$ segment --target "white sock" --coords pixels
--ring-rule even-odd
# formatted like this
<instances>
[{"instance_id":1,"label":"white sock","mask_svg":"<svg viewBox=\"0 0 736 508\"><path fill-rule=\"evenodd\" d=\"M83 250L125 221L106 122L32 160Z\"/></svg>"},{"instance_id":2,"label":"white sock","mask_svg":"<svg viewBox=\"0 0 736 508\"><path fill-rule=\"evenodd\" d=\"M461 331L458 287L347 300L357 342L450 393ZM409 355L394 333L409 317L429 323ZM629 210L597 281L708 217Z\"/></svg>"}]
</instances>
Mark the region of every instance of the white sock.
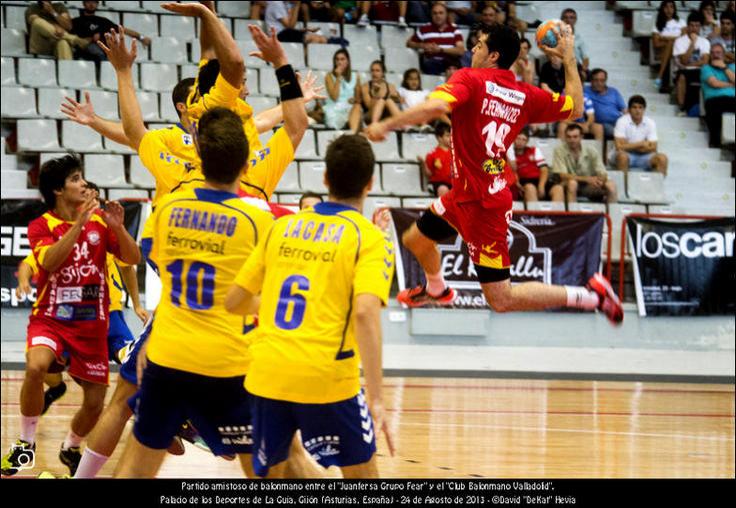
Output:
<instances>
[{"instance_id":1,"label":"white sock","mask_svg":"<svg viewBox=\"0 0 736 508\"><path fill-rule=\"evenodd\" d=\"M431 296L438 296L443 293L447 286L441 271L434 275L431 275L425 272L425 275L427 283L426 285L427 291Z\"/></svg>"},{"instance_id":2,"label":"white sock","mask_svg":"<svg viewBox=\"0 0 736 508\"><path fill-rule=\"evenodd\" d=\"M400 24L405 24L405 18L403 16L399 16L398 20Z\"/></svg>"},{"instance_id":3,"label":"white sock","mask_svg":"<svg viewBox=\"0 0 736 508\"><path fill-rule=\"evenodd\" d=\"M38 422L40 417L38 416L29 417L27 416L21 415L21 426L20 439L31 444L34 444L36 431Z\"/></svg>"},{"instance_id":4,"label":"white sock","mask_svg":"<svg viewBox=\"0 0 736 508\"><path fill-rule=\"evenodd\" d=\"M73 478L95 478L107 461L110 458L96 452L87 447L82 454L82 456L77 470Z\"/></svg>"},{"instance_id":5,"label":"white sock","mask_svg":"<svg viewBox=\"0 0 736 508\"><path fill-rule=\"evenodd\" d=\"M70 428L70 430L65 439L62 446L62 450L67 450L72 447L79 447L83 439L83 437L76 434Z\"/></svg>"},{"instance_id":6,"label":"white sock","mask_svg":"<svg viewBox=\"0 0 736 508\"><path fill-rule=\"evenodd\" d=\"M595 310L599 304L599 297L596 292L591 291L584 287L564 286L567 293L567 307L578 308L588 310Z\"/></svg>"}]
</instances>

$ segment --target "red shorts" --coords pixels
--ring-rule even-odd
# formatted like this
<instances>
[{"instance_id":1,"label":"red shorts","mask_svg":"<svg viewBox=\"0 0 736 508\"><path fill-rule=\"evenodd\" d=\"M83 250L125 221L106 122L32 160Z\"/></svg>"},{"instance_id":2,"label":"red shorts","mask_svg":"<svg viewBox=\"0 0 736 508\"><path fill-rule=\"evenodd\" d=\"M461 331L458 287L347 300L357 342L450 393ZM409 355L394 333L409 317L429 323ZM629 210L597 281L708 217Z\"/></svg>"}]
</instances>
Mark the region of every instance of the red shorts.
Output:
<instances>
[{"instance_id":1,"label":"red shorts","mask_svg":"<svg viewBox=\"0 0 736 508\"><path fill-rule=\"evenodd\" d=\"M512 207L513 203L510 188L506 188L494 194L492 199L465 202L461 203L456 202L453 190L433 202L430 208L433 212L451 225L460 235L467 245L472 262L477 265L493 269L509 269L510 263L508 241L508 225L512 217Z\"/></svg>"},{"instance_id":2,"label":"red shorts","mask_svg":"<svg viewBox=\"0 0 736 508\"><path fill-rule=\"evenodd\" d=\"M56 355L57 363L62 365L68 360L64 357L68 354L69 372L74 378L100 384L109 384L109 376L108 351L106 332L93 336L83 336L79 334L79 329L57 320L45 317L31 316L27 331L27 350L36 347L46 347L52 350ZM49 371L58 370L55 364Z\"/></svg>"}]
</instances>

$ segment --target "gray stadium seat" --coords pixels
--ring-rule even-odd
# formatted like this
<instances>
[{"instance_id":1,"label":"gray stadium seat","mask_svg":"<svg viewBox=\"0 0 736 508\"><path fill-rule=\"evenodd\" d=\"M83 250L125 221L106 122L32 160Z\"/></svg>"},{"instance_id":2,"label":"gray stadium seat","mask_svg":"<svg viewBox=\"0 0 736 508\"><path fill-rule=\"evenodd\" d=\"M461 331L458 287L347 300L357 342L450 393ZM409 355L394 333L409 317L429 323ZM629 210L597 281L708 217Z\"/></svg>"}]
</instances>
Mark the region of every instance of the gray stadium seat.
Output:
<instances>
[{"instance_id":1,"label":"gray stadium seat","mask_svg":"<svg viewBox=\"0 0 736 508\"><path fill-rule=\"evenodd\" d=\"M317 137L317 147L319 155L323 158L326 154L327 148L332 141L336 138L344 134L351 134L351 131L331 130L316 131Z\"/></svg>"},{"instance_id":2,"label":"gray stadium seat","mask_svg":"<svg viewBox=\"0 0 736 508\"><path fill-rule=\"evenodd\" d=\"M148 91L167 92L171 92L178 82L178 70L176 64L141 63L141 88Z\"/></svg>"},{"instance_id":3,"label":"gray stadium seat","mask_svg":"<svg viewBox=\"0 0 736 508\"><path fill-rule=\"evenodd\" d=\"M512 210L515 211L521 211L525 210L525 203L522 201L513 201L512 204Z\"/></svg>"},{"instance_id":4,"label":"gray stadium seat","mask_svg":"<svg viewBox=\"0 0 736 508\"><path fill-rule=\"evenodd\" d=\"M109 62L105 61L100 63L100 87L106 90L117 91L118 88L117 83L117 77L114 69ZM139 78L139 65L134 63L133 66L133 82L136 89L138 88Z\"/></svg>"},{"instance_id":5,"label":"gray stadium seat","mask_svg":"<svg viewBox=\"0 0 736 508\"><path fill-rule=\"evenodd\" d=\"M18 61L18 81L20 84L34 87L53 87L57 86L56 73L56 61L49 59L20 58Z\"/></svg>"},{"instance_id":6,"label":"gray stadium seat","mask_svg":"<svg viewBox=\"0 0 736 508\"><path fill-rule=\"evenodd\" d=\"M623 171L615 170L608 170L607 173L608 179L612 180L616 186L618 197L619 202L630 202L626 190L625 179L625 175Z\"/></svg>"},{"instance_id":7,"label":"gray stadium seat","mask_svg":"<svg viewBox=\"0 0 736 508\"><path fill-rule=\"evenodd\" d=\"M159 110L159 103L158 94L155 92L149 92L137 91L136 94L141 112L144 121L156 121L160 119ZM170 103L170 93L163 93L162 95L168 98Z\"/></svg>"},{"instance_id":8,"label":"gray stadium seat","mask_svg":"<svg viewBox=\"0 0 736 508\"><path fill-rule=\"evenodd\" d=\"M381 47L385 49L404 48L406 47L406 42L410 36L414 33L414 30L407 28L403 28L393 25L383 25L381 28Z\"/></svg>"},{"instance_id":9,"label":"gray stadium seat","mask_svg":"<svg viewBox=\"0 0 736 508\"><path fill-rule=\"evenodd\" d=\"M301 188L299 182L298 162L291 162L287 168L278 183L276 190L278 192L300 192Z\"/></svg>"},{"instance_id":10,"label":"gray stadium seat","mask_svg":"<svg viewBox=\"0 0 736 508\"><path fill-rule=\"evenodd\" d=\"M160 13L169 13L171 12L161 7L161 2L155 1L143 0L145 1L141 1L141 8L146 11ZM166 16L161 16L164 17Z\"/></svg>"},{"instance_id":11,"label":"gray stadium seat","mask_svg":"<svg viewBox=\"0 0 736 508\"><path fill-rule=\"evenodd\" d=\"M633 204L623 204L615 203L609 205L609 214L612 224L612 244L611 259L617 262L620 258L620 245L622 233L622 221L624 216L634 213L646 213L646 206ZM626 252L629 252L629 246L627 241Z\"/></svg>"},{"instance_id":12,"label":"gray stadium seat","mask_svg":"<svg viewBox=\"0 0 736 508\"><path fill-rule=\"evenodd\" d=\"M189 60L192 64L198 65L200 58L201 54L201 50L200 46L199 41L191 41L190 44L191 52L191 56ZM244 54L244 59L247 56Z\"/></svg>"},{"instance_id":13,"label":"gray stadium seat","mask_svg":"<svg viewBox=\"0 0 736 508\"><path fill-rule=\"evenodd\" d=\"M27 55L25 37L23 32L16 29L9 28L0 30L1 47L3 56L23 56Z\"/></svg>"},{"instance_id":14,"label":"gray stadium seat","mask_svg":"<svg viewBox=\"0 0 736 508\"><path fill-rule=\"evenodd\" d=\"M309 44L307 47L307 63L309 67L314 70L332 70L333 55L341 46L334 44Z\"/></svg>"},{"instance_id":15,"label":"gray stadium seat","mask_svg":"<svg viewBox=\"0 0 736 508\"><path fill-rule=\"evenodd\" d=\"M247 67L261 68L268 67L268 64L263 60L259 58L249 56L250 52L257 51L257 48L252 40L250 40L250 35L248 35L248 40L236 40L236 44L237 44L244 59Z\"/></svg>"},{"instance_id":16,"label":"gray stadium seat","mask_svg":"<svg viewBox=\"0 0 736 508\"><path fill-rule=\"evenodd\" d=\"M438 75L421 74L421 81L422 89L432 91L438 86L442 84L445 80L444 76Z\"/></svg>"},{"instance_id":17,"label":"gray stadium seat","mask_svg":"<svg viewBox=\"0 0 736 508\"><path fill-rule=\"evenodd\" d=\"M295 69L300 69L306 67L304 49L304 45L300 43L295 43L282 43L287 57L290 64Z\"/></svg>"},{"instance_id":18,"label":"gray stadium seat","mask_svg":"<svg viewBox=\"0 0 736 508\"><path fill-rule=\"evenodd\" d=\"M565 211L565 202L538 201L526 203L526 209L530 211Z\"/></svg>"},{"instance_id":19,"label":"gray stadium seat","mask_svg":"<svg viewBox=\"0 0 736 508\"><path fill-rule=\"evenodd\" d=\"M261 95L276 97L280 97L280 91L277 79L273 70L268 68L266 69L262 69L259 73L259 82L258 87Z\"/></svg>"},{"instance_id":20,"label":"gray stadium seat","mask_svg":"<svg viewBox=\"0 0 736 508\"><path fill-rule=\"evenodd\" d=\"M0 183L3 187L7 187L11 189L27 189L27 172L22 170L4 169L0 173Z\"/></svg>"},{"instance_id":21,"label":"gray stadium seat","mask_svg":"<svg viewBox=\"0 0 736 508\"><path fill-rule=\"evenodd\" d=\"M252 107L256 114L265 110L276 106L277 102L275 98L271 97L255 96L250 96L247 101Z\"/></svg>"},{"instance_id":22,"label":"gray stadium seat","mask_svg":"<svg viewBox=\"0 0 736 508\"><path fill-rule=\"evenodd\" d=\"M637 203L654 204L663 204L668 202L664 190L664 177L661 173L653 172L649 172L629 171L628 176L627 194L629 199Z\"/></svg>"},{"instance_id":23,"label":"gray stadium seat","mask_svg":"<svg viewBox=\"0 0 736 508\"><path fill-rule=\"evenodd\" d=\"M259 80L260 78L258 69L250 68L250 67L246 69L246 83L248 88L249 94L259 95L261 94Z\"/></svg>"},{"instance_id":24,"label":"gray stadium seat","mask_svg":"<svg viewBox=\"0 0 736 508\"><path fill-rule=\"evenodd\" d=\"M301 161L299 165L300 180L302 189L320 193L326 193L327 189L324 183L325 162L319 161Z\"/></svg>"},{"instance_id":25,"label":"gray stadium seat","mask_svg":"<svg viewBox=\"0 0 736 508\"><path fill-rule=\"evenodd\" d=\"M132 29L147 37L153 38L158 36L158 20L156 15L144 13L136 13L124 12L122 21L125 27ZM139 50L141 49L139 44Z\"/></svg>"},{"instance_id":26,"label":"gray stadium seat","mask_svg":"<svg viewBox=\"0 0 736 508\"><path fill-rule=\"evenodd\" d=\"M4 136L0 140L0 167L8 170L17 168L17 155L13 154L6 153L6 141Z\"/></svg>"},{"instance_id":27,"label":"gray stadium seat","mask_svg":"<svg viewBox=\"0 0 736 508\"><path fill-rule=\"evenodd\" d=\"M401 207L401 200L397 197L386 197L370 196L365 199L363 210L363 216L371 220L375 210L382 208L390 208Z\"/></svg>"},{"instance_id":28,"label":"gray stadium seat","mask_svg":"<svg viewBox=\"0 0 736 508\"><path fill-rule=\"evenodd\" d=\"M404 47L405 48L396 48L386 53L385 59L386 69L393 71L404 70L410 68L419 68L419 58L418 54L415 50Z\"/></svg>"},{"instance_id":29,"label":"gray stadium seat","mask_svg":"<svg viewBox=\"0 0 736 508\"><path fill-rule=\"evenodd\" d=\"M18 152L32 151L51 152L62 151L58 141L57 125L55 120L36 119L30 120L19 120L17 123Z\"/></svg>"},{"instance_id":30,"label":"gray stadium seat","mask_svg":"<svg viewBox=\"0 0 736 508\"><path fill-rule=\"evenodd\" d=\"M436 139L433 134L417 133L402 133L401 137L402 145L402 154L404 159L407 160L416 161L418 157L425 158L427 154L433 150L436 146Z\"/></svg>"},{"instance_id":31,"label":"gray stadium seat","mask_svg":"<svg viewBox=\"0 0 736 508\"><path fill-rule=\"evenodd\" d=\"M140 188L149 189L155 189L156 185L155 179L150 172L142 163L137 155L130 157L130 183Z\"/></svg>"},{"instance_id":32,"label":"gray stadium seat","mask_svg":"<svg viewBox=\"0 0 736 508\"><path fill-rule=\"evenodd\" d=\"M413 197L411 198L402 198L402 208L417 208L424 209L428 208L431 204L436 198L432 197L420 198Z\"/></svg>"},{"instance_id":33,"label":"gray stadium seat","mask_svg":"<svg viewBox=\"0 0 736 508\"><path fill-rule=\"evenodd\" d=\"M60 158L66 156L69 152L48 152L44 153L39 153L39 166L41 166L48 161L54 159Z\"/></svg>"},{"instance_id":34,"label":"gray stadium seat","mask_svg":"<svg viewBox=\"0 0 736 508\"><path fill-rule=\"evenodd\" d=\"M299 145L296 150L295 155L295 159L315 159L319 158L317 154L314 130L310 129L307 129Z\"/></svg>"},{"instance_id":35,"label":"gray stadium seat","mask_svg":"<svg viewBox=\"0 0 736 508\"><path fill-rule=\"evenodd\" d=\"M1 74L0 72L2 86L15 85L16 83L16 77L14 59L9 57L0 57L1 65Z\"/></svg>"},{"instance_id":36,"label":"gray stadium seat","mask_svg":"<svg viewBox=\"0 0 736 508\"><path fill-rule=\"evenodd\" d=\"M159 94L159 101L160 113L159 117L164 120L170 122L175 123L180 121L178 113L173 104L171 98L171 94L163 92ZM152 92L151 95L155 95Z\"/></svg>"},{"instance_id":37,"label":"gray stadium seat","mask_svg":"<svg viewBox=\"0 0 736 508\"><path fill-rule=\"evenodd\" d=\"M361 46L359 50L351 54L351 65L352 69L362 72L369 72L371 63L376 60L380 60L380 51L377 45L371 46ZM388 70L392 71L399 70L393 68L388 68Z\"/></svg>"},{"instance_id":38,"label":"gray stadium seat","mask_svg":"<svg viewBox=\"0 0 736 508\"><path fill-rule=\"evenodd\" d=\"M736 116L732 113L725 113L723 115L721 136L721 140L723 144L732 144L736 143Z\"/></svg>"},{"instance_id":39,"label":"gray stadium seat","mask_svg":"<svg viewBox=\"0 0 736 508\"><path fill-rule=\"evenodd\" d=\"M97 88L96 75L96 70L94 62L77 60L60 60L58 63L58 70L59 86L64 87L82 89Z\"/></svg>"},{"instance_id":40,"label":"gray stadium seat","mask_svg":"<svg viewBox=\"0 0 736 508\"><path fill-rule=\"evenodd\" d=\"M72 121L64 121L62 124L62 141L64 148L77 152L98 152L103 151L102 139L100 135L88 127L76 123Z\"/></svg>"},{"instance_id":41,"label":"gray stadium seat","mask_svg":"<svg viewBox=\"0 0 736 508\"><path fill-rule=\"evenodd\" d=\"M112 201L116 201L130 199L149 199L149 194L147 190L143 189L108 189L107 195L107 199Z\"/></svg>"},{"instance_id":42,"label":"gray stadium seat","mask_svg":"<svg viewBox=\"0 0 736 508\"><path fill-rule=\"evenodd\" d=\"M379 47L378 32L376 26L370 25L363 27L359 27L355 25L348 24L344 24L343 31L343 37L351 42L349 48L353 48L354 52L351 52L351 60L355 58L354 53L360 53L365 46ZM325 36L329 37L331 35L324 33Z\"/></svg>"},{"instance_id":43,"label":"gray stadium seat","mask_svg":"<svg viewBox=\"0 0 736 508\"><path fill-rule=\"evenodd\" d=\"M27 8L26 6L19 6L5 5L7 2L3 2L5 9L5 24L8 28L17 30L25 33L27 29L25 18L25 12ZM4 47L3 52L4 54Z\"/></svg>"},{"instance_id":44,"label":"gray stadium seat","mask_svg":"<svg viewBox=\"0 0 736 508\"><path fill-rule=\"evenodd\" d=\"M239 19L237 18L233 20L234 28L233 35L234 39L241 41L251 40L251 36L247 26L253 22L248 19Z\"/></svg>"},{"instance_id":45,"label":"gray stadium seat","mask_svg":"<svg viewBox=\"0 0 736 508\"><path fill-rule=\"evenodd\" d=\"M118 119L118 98L117 93L113 92L98 90L89 91L91 101L94 107L96 114L105 119Z\"/></svg>"},{"instance_id":46,"label":"gray stadium seat","mask_svg":"<svg viewBox=\"0 0 736 508\"><path fill-rule=\"evenodd\" d=\"M127 145L120 144L108 138L103 137L104 144L105 150L112 153L121 154L135 154L136 152L131 148Z\"/></svg>"},{"instance_id":47,"label":"gray stadium seat","mask_svg":"<svg viewBox=\"0 0 736 508\"><path fill-rule=\"evenodd\" d=\"M186 41L177 37L170 36L151 39L151 57L153 61L164 63L170 63L183 64L189 61ZM191 18L180 18L183 19L193 19Z\"/></svg>"},{"instance_id":48,"label":"gray stadium seat","mask_svg":"<svg viewBox=\"0 0 736 508\"><path fill-rule=\"evenodd\" d=\"M400 161L402 160L399 154L397 136L397 132L390 132L387 136L386 141L378 142L370 142L375 156L376 161Z\"/></svg>"},{"instance_id":49,"label":"gray stadium seat","mask_svg":"<svg viewBox=\"0 0 736 508\"><path fill-rule=\"evenodd\" d=\"M568 204L568 211L573 212L585 212L606 213L607 211L606 205L604 203L582 202L574 202Z\"/></svg>"},{"instance_id":50,"label":"gray stadium seat","mask_svg":"<svg viewBox=\"0 0 736 508\"><path fill-rule=\"evenodd\" d=\"M117 1L113 1L105 2L105 8L112 10L127 11L141 11L140 1L130 1L126 0L122 1Z\"/></svg>"},{"instance_id":51,"label":"gray stadium seat","mask_svg":"<svg viewBox=\"0 0 736 508\"><path fill-rule=\"evenodd\" d=\"M72 89L50 88L38 88L38 111L39 115L50 118L61 119L66 119L66 115L61 112L61 104L66 102L65 97L69 97L73 99L77 98L76 91ZM95 111L99 114L96 102L95 105Z\"/></svg>"},{"instance_id":52,"label":"gray stadium seat","mask_svg":"<svg viewBox=\"0 0 736 508\"><path fill-rule=\"evenodd\" d=\"M220 16L226 17L249 18L250 14L250 1L232 0L226 1L217 1L217 11Z\"/></svg>"},{"instance_id":53,"label":"gray stadium seat","mask_svg":"<svg viewBox=\"0 0 736 508\"><path fill-rule=\"evenodd\" d=\"M190 78L196 78L198 74L198 65L190 63L179 65L180 69L180 75L181 79ZM252 71L252 69L247 69L247 71Z\"/></svg>"},{"instance_id":54,"label":"gray stadium seat","mask_svg":"<svg viewBox=\"0 0 736 508\"><path fill-rule=\"evenodd\" d=\"M278 202L283 205L292 205L297 207L302 194L278 194Z\"/></svg>"},{"instance_id":55,"label":"gray stadium seat","mask_svg":"<svg viewBox=\"0 0 736 508\"><path fill-rule=\"evenodd\" d=\"M424 193L421 187L421 178L418 164L404 164L385 163L381 165L382 167L382 174L383 192L394 195L420 195Z\"/></svg>"},{"instance_id":56,"label":"gray stadium seat","mask_svg":"<svg viewBox=\"0 0 736 508\"><path fill-rule=\"evenodd\" d=\"M100 187L117 187L126 188L130 186L125 179L124 161L122 155L99 154L86 154L84 158L84 178L90 180L95 183Z\"/></svg>"},{"instance_id":57,"label":"gray stadium seat","mask_svg":"<svg viewBox=\"0 0 736 508\"><path fill-rule=\"evenodd\" d=\"M29 118L38 116L36 105L36 95L33 88L10 87L3 86L2 89L0 105L1 115L4 118Z\"/></svg>"}]
</instances>

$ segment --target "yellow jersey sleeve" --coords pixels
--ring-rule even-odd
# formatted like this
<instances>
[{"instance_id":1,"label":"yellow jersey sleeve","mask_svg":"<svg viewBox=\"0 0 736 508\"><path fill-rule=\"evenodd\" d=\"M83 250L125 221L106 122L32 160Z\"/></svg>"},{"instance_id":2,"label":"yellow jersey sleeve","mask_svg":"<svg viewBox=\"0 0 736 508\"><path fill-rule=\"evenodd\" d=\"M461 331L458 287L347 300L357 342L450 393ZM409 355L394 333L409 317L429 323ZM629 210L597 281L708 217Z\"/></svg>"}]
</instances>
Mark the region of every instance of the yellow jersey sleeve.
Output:
<instances>
[{"instance_id":1,"label":"yellow jersey sleeve","mask_svg":"<svg viewBox=\"0 0 736 508\"><path fill-rule=\"evenodd\" d=\"M387 305L394 268L394 247L389 237L381 232L373 225L363 227L367 241L361 249L355 271L354 280L354 295L365 294L371 294L376 296L380 299L384 306ZM369 227L375 229L375 231L369 231Z\"/></svg>"},{"instance_id":2,"label":"yellow jersey sleeve","mask_svg":"<svg viewBox=\"0 0 736 508\"><path fill-rule=\"evenodd\" d=\"M141 140L138 151L142 163L152 174L156 182L156 192L153 201L154 208L161 197L169 193L184 177L191 167L191 163L172 154L166 143L164 129L158 130L149 130Z\"/></svg>"},{"instance_id":3,"label":"yellow jersey sleeve","mask_svg":"<svg viewBox=\"0 0 736 508\"><path fill-rule=\"evenodd\" d=\"M114 255L108 253L106 258L107 270L107 283L110 302L109 310L110 312L122 310L122 292L124 288L120 271ZM128 266L123 264L121 262L121 266Z\"/></svg>"},{"instance_id":4,"label":"yellow jersey sleeve","mask_svg":"<svg viewBox=\"0 0 736 508\"><path fill-rule=\"evenodd\" d=\"M233 283L255 295L259 294L263 285L265 270L266 247L270 235L267 232L263 240L259 242L255 249L248 259L239 271Z\"/></svg>"},{"instance_id":5,"label":"yellow jersey sleeve","mask_svg":"<svg viewBox=\"0 0 736 508\"><path fill-rule=\"evenodd\" d=\"M217 107L224 107L235 111L237 106L240 93L240 87L235 87L228 82L221 74L218 74L215 83L205 95L200 97L196 87L198 83L195 83L195 88L190 99L187 110L190 119L197 120L208 110Z\"/></svg>"},{"instance_id":6,"label":"yellow jersey sleeve","mask_svg":"<svg viewBox=\"0 0 736 508\"><path fill-rule=\"evenodd\" d=\"M247 167L244 175L241 179L241 188L244 192L264 199L269 200L285 171L294 158L294 149L284 127L278 129L261 151L251 152L251 157L247 163Z\"/></svg>"},{"instance_id":7,"label":"yellow jersey sleeve","mask_svg":"<svg viewBox=\"0 0 736 508\"><path fill-rule=\"evenodd\" d=\"M38 263L33 253L32 252L21 261L30 267L32 275L33 276L37 275L39 271Z\"/></svg>"}]
</instances>

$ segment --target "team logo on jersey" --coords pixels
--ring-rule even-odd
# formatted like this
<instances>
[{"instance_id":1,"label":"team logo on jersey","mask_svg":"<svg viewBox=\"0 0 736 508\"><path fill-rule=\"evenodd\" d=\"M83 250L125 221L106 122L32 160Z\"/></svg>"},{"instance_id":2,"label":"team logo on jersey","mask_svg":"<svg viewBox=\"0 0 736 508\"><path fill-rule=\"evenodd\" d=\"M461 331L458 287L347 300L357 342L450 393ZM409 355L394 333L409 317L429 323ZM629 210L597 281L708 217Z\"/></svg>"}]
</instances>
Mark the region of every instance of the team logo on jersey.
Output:
<instances>
[{"instance_id":1,"label":"team logo on jersey","mask_svg":"<svg viewBox=\"0 0 736 508\"><path fill-rule=\"evenodd\" d=\"M182 135L182 141L183 145L187 146L191 146L193 143L193 139L191 135L192 134L185 133L183 134Z\"/></svg>"},{"instance_id":2,"label":"team logo on jersey","mask_svg":"<svg viewBox=\"0 0 736 508\"><path fill-rule=\"evenodd\" d=\"M217 428L221 436L221 443L227 445L252 445L253 443L251 436L252 434L252 426L222 426Z\"/></svg>"},{"instance_id":3,"label":"team logo on jersey","mask_svg":"<svg viewBox=\"0 0 736 508\"><path fill-rule=\"evenodd\" d=\"M505 161L501 157L496 159L487 159L483 162L482 167L484 172L490 175L498 175L503 173L505 166Z\"/></svg>"},{"instance_id":4,"label":"team logo on jersey","mask_svg":"<svg viewBox=\"0 0 736 508\"><path fill-rule=\"evenodd\" d=\"M499 85L490 81L486 81L486 93L502 100L506 102L520 106L524 104L526 97L525 93L517 90L513 90Z\"/></svg>"},{"instance_id":5,"label":"team logo on jersey","mask_svg":"<svg viewBox=\"0 0 736 508\"><path fill-rule=\"evenodd\" d=\"M305 447L315 460L319 461L323 457L327 457L341 454L340 453L340 436L331 436L323 436L315 437L303 443Z\"/></svg>"},{"instance_id":6,"label":"team logo on jersey","mask_svg":"<svg viewBox=\"0 0 736 508\"><path fill-rule=\"evenodd\" d=\"M501 176L496 176L493 180L491 184L489 185L488 190L489 194L493 195L505 189L507 185L505 178Z\"/></svg>"},{"instance_id":7,"label":"team logo on jersey","mask_svg":"<svg viewBox=\"0 0 736 508\"><path fill-rule=\"evenodd\" d=\"M87 240L91 243L89 244L95 245L99 244L100 240L100 235L98 231L92 230L93 231L89 231L87 235Z\"/></svg>"}]
</instances>

